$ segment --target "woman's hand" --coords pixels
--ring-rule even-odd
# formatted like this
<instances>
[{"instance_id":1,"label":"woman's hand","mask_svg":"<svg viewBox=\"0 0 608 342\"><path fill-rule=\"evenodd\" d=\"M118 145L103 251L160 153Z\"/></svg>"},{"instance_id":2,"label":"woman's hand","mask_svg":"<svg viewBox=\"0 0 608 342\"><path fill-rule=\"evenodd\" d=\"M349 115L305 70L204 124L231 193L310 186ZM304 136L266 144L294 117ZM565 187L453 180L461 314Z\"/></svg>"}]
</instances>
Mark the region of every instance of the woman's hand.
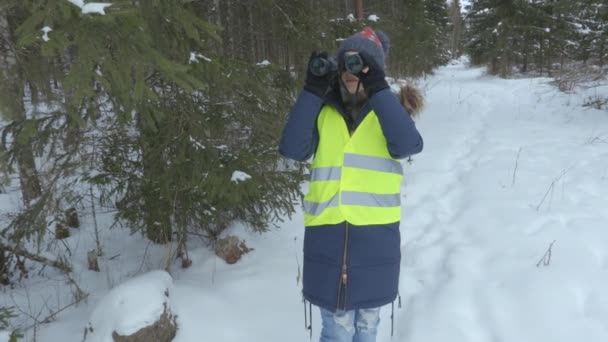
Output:
<instances>
[{"instance_id":1,"label":"woman's hand","mask_svg":"<svg viewBox=\"0 0 608 342\"><path fill-rule=\"evenodd\" d=\"M375 94L380 91L384 89L389 88L389 86L385 79L385 75L384 71L375 61L371 56L364 51L358 52L366 66L357 76L359 77L367 94L368 98L370 98Z\"/></svg>"},{"instance_id":2,"label":"woman's hand","mask_svg":"<svg viewBox=\"0 0 608 342\"><path fill-rule=\"evenodd\" d=\"M328 53L324 51L322 52L316 51L312 52L307 65L307 74L305 82L304 89L320 97L323 97L329 89L332 77L336 74L336 70L328 72L324 75L318 76L312 73L310 65L312 61L316 58L323 58L328 60Z\"/></svg>"}]
</instances>

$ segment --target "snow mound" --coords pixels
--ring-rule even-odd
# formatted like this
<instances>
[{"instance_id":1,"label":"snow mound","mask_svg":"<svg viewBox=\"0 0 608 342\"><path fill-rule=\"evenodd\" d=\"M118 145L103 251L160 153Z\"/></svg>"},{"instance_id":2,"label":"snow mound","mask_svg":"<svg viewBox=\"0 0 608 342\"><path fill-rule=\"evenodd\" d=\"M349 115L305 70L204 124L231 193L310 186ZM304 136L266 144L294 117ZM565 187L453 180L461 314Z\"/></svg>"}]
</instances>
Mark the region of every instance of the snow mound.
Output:
<instances>
[{"instance_id":1,"label":"snow mound","mask_svg":"<svg viewBox=\"0 0 608 342\"><path fill-rule=\"evenodd\" d=\"M110 291L100 302L93 312L87 330L87 342L113 342L112 333L115 332L120 335L131 335L143 328L151 325L158 321L166 308L169 309L169 295L173 288L173 279L166 271L153 271L129 280Z\"/></svg>"},{"instance_id":2,"label":"snow mound","mask_svg":"<svg viewBox=\"0 0 608 342\"><path fill-rule=\"evenodd\" d=\"M7 331L0 331L0 342L8 342L10 341L11 333Z\"/></svg>"}]
</instances>

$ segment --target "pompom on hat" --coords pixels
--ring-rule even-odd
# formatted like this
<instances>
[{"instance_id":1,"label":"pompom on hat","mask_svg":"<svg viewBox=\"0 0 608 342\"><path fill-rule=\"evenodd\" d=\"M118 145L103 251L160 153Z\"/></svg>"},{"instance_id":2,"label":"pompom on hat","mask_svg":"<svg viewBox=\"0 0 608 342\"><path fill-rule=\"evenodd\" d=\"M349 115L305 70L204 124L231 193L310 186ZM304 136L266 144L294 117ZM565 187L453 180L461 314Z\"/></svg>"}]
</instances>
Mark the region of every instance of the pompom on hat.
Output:
<instances>
[{"instance_id":1,"label":"pompom on hat","mask_svg":"<svg viewBox=\"0 0 608 342\"><path fill-rule=\"evenodd\" d=\"M371 27L366 27L361 31L342 41L339 47L337 55L340 61L344 56L345 52L350 51L360 52L364 51L371 56L378 65L383 69L385 68L385 60L390 48L390 41L387 35L381 31L374 31Z\"/></svg>"}]
</instances>

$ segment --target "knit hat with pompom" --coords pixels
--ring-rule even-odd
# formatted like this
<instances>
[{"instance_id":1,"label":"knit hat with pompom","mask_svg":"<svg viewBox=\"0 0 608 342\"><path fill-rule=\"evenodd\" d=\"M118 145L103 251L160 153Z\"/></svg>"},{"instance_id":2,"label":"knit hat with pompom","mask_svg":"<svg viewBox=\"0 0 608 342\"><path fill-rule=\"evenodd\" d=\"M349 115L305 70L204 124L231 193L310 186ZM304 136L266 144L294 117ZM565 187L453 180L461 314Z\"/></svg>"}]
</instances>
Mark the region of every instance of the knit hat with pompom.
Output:
<instances>
[{"instance_id":1,"label":"knit hat with pompom","mask_svg":"<svg viewBox=\"0 0 608 342\"><path fill-rule=\"evenodd\" d=\"M369 27L366 28L352 36L342 41L339 47L337 55L338 55L338 60L342 60L346 51L351 51L360 52L364 51L371 56L378 65L383 69L385 68L385 61L390 48L390 41L387 35L381 31L375 31Z\"/></svg>"}]
</instances>

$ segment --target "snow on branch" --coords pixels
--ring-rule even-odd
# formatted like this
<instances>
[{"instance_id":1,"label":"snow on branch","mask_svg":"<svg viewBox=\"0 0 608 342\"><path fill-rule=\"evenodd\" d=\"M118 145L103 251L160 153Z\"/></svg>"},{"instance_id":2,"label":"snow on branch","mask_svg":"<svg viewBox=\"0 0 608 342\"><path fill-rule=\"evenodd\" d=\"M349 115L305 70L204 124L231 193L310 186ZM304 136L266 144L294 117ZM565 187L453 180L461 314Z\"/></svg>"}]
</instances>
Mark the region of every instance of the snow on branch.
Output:
<instances>
[{"instance_id":1,"label":"snow on branch","mask_svg":"<svg viewBox=\"0 0 608 342\"><path fill-rule=\"evenodd\" d=\"M41 29L41 30L43 33L42 39L46 42L48 42L50 39L48 35L48 33L52 31L52 28L46 26Z\"/></svg>"},{"instance_id":2,"label":"snow on branch","mask_svg":"<svg viewBox=\"0 0 608 342\"><path fill-rule=\"evenodd\" d=\"M243 182L249 179L251 179L251 176L244 172L240 171L236 170L238 171L234 171L232 177L231 176L231 181L236 183Z\"/></svg>"},{"instance_id":3,"label":"snow on branch","mask_svg":"<svg viewBox=\"0 0 608 342\"><path fill-rule=\"evenodd\" d=\"M199 53L195 52L192 52L190 53L189 64L196 63L198 63L199 59L202 59L207 62L211 62L212 60Z\"/></svg>"},{"instance_id":4,"label":"snow on branch","mask_svg":"<svg viewBox=\"0 0 608 342\"><path fill-rule=\"evenodd\" d=\"M84 0L67 0L67 1L80 8L83 14L96 13L101 15L105 15L105 8L110 6L113 4L109 3L100 3L96 2L90 3L85 3Z\"/></svg>"},{"instance_id":5,"label":"snow on branch","mask_svg":"<svg viewBox=\"0 0 608 342\"><path fill-rule=\"evenodd\" d=\"M266 67L272 64L267 60L263 60L263 61L256 64L256 66L262 67Z\"/></svg>"}]
</instances>

